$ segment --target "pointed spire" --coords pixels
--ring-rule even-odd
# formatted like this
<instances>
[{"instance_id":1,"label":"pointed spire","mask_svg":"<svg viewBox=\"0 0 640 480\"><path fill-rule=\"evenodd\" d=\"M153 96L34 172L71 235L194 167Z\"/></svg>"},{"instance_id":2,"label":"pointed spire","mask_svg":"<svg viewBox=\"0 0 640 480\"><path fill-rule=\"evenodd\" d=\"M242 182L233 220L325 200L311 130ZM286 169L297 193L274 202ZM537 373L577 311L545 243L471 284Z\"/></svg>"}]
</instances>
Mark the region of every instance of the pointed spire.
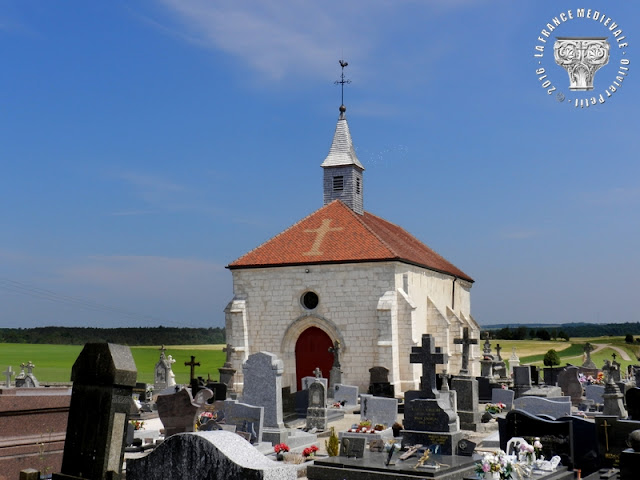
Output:
<instances>
[{"instance_id":1,"label":"pointed spire","mask_svg":"<svg viewBox=\"0 0 640 480\"><path fill-rule=\"evenodd\" d=\"M354 148L346 117L346 108L343 104L340 108L340 114L329 153L325 159L321 166L326 167L343 166L354 165L363 170L365 169L358 159Z\"/></svg>"}]
</instances>

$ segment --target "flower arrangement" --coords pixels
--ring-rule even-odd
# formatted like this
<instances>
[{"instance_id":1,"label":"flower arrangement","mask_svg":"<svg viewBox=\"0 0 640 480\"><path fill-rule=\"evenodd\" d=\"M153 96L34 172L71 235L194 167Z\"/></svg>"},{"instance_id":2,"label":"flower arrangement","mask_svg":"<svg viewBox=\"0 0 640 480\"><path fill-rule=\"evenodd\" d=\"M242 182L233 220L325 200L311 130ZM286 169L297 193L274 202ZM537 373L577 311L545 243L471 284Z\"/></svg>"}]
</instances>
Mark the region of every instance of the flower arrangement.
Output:
<instances>
[{"instance_id":1,"label":"flower arrangement","mask_svg":"<svg viewBox=\"0 0 640 480\"><path fill-rule=\"evenodd\" d=\"M305 448L302 453L303 457L307 458L308 459L315 456L315 454L319 449L316 445L312 445L312 446Z\"/></svg>"},{"instance_id":2,"label":"flower arrangement","mask_svg":"<svg viewBox=\"0 0 640 480\"><path fill-rule=\"evenodd\" d=\"M372 422L369 420L364 420L359 422L359 424L353 424L349 430L348 428L349 433L374 433L377 431L385 430L385 426L381 424L377 424L374 426L372 426Z\"/></svg>"},{"instance_id":3,"label":"flower arrangement","mask_svg":"<svg viewBox=\"0 0 640 480\"><path fill-rule=\"evenodd\" d=\"M133 426L134 430L140 430L144 428L144 421L138 420L130 420L131 425Z\"/></svg>"},{"instance_id":4,"label":"flower arrangement","mask_svg":"<svg viewBox=\"0 0 640 480\"><path fill-rule=\"evenodd\" d=\"M281 453L289 452L290 450L289 446L288 445L284 443L279 443L281 444L276 444L274 447L274 451L276 454Z\"/></svg>"},{"instance_id":5,"label":"flower arrangement","mask_svg":"<svg viewBox=\"0 0 640 480\"><path fill-rule=\"evenodd\" d=\"M476 463L476 472L479 476L490 473L498 473L502 480L507 480L512 478L513 464L508 458L505 452L500 449L496 454L488 453L483 456L482 460Z\"/></svg>"},{"instance_id":6,"label":"flower arrangement","mask_svg":"<svg viewBox=\"0 0 640 480\"><path fill-rule=\"evenodd\" d=\"M591 375L586 375L582 373L578 373L578 378L580 382L583 386L585 385L589 385L593 384L598 385L604 385L604 373L599 371L595 378Z\"/></svg>"},{"instance_id":7,"label":"flower arrangement","mask_svg":"<svg viewBox=\"0 0 640 480\"><path fill-rule=\"evenodd\" d=\"M503 402L499 402L495 404L489 403L485 406L485 411L490 413L492 414L501 413L506 407L506 406Z\"/></svg>"},{"instance_id":8,"label":"flower arrangement","mask_svg":"<svg viewBox=\"0 0 640 480\"><path fill-rule=\"evenodd\" d=\"M523 459L527 461L528 463L532 463L535 459L534 456L535 450L534 446L529 444L525 442L524 442L520 444L520 456L519 456L521 460Z\"/></svg>"},{"instance_id":9,"label":"flower arrangement","mask_svg":"<svg viewBox=\"0 0 640 480\"><path fill-rule=\"evenodd\" d=\"M535 437L533 446L534 448L534 452L537 459L543 459L542 449L543 447L542 445L539 437Z\"/></svg>"}]
</instances>

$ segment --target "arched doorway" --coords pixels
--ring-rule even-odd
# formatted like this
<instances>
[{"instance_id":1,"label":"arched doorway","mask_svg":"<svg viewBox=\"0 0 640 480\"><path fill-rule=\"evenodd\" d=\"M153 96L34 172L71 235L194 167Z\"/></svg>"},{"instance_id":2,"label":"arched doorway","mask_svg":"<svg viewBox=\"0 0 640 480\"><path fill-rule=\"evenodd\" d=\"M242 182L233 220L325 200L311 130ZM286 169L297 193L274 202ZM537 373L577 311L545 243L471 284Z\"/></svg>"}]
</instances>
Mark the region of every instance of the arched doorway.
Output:
<instances>
[{"instance_id":1,"label":"arched doorway","mask_svg":"<svg viewBox=\"0 0 640 480\"><path fill-rule=\"evenodd\" d=\"M301 390L302 386L301 381L303 377L312 376L316 367L320 368L325 378L329 378L330 372L333 365L333 355L327 350L334 345L332 340L324 331L317 327L309 327L301 333L296 342L295 350L296 366L296 375L297 391Z\"/></svg>"}]
</instances>

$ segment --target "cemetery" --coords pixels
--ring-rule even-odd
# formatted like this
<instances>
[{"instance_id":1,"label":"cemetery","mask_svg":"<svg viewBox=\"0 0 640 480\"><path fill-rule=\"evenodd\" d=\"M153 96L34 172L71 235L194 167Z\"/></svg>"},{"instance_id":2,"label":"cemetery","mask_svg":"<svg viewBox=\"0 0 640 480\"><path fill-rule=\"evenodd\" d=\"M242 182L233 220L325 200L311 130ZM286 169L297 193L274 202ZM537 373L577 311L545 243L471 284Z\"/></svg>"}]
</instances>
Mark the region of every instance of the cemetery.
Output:
<instances>
[{"instance_id":1,"label":"cemetery","mask_svg":"<svg viewBox=\"0 0 640 480\"><path fill-rule=\"evenodd\" d=\"M527 478L545 480L637 478L640 449L640 389L637 384L640 366L621 372L615 357L594 368L586 345L584 365L559 367L553 384L546 384L538 370L520 362L514 349L507 364L485 341L479 377L471 376L469 348L478 342L465 330L455 341L463 350L459 372L447 372L447 355L430 334L425 334L407 356L422 372L416 389L392 395L384 366L371 366L368 392L360 392L358 386L327 382L319 368L302 382L302 389L293 393L281 383L285 365L274 353L252 353L243 364L244 390L231 389L235 370L225 361L218 382L197 375L202 366L196 355L179 367L161 346L152 385L137 383L137 369L129 347L107 343L86 344L72 368L71 387L43 387L36 377L37 369L32 362L23 363L18 373L7 367L0 393L0 466L5 478L102 479L246 479L413 479L457 480ZM190 383L176 384L174 369L188 370ZM228 344L224 350L229 356L235 347Z\"/></svg>"}]
</instances>

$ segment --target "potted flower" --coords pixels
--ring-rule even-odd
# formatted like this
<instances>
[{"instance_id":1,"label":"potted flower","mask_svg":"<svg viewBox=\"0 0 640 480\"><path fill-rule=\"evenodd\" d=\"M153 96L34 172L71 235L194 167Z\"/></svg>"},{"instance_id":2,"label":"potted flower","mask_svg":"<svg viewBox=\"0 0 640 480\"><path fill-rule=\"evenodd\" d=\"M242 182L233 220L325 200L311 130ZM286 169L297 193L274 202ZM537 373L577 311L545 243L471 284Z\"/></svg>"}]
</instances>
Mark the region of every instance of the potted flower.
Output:
<instances>
[{"instance_id":1,"label":"potted flower","mask_svg":"<svg viewBox=\"0 0 640 480\"><path fill-rule=\"evenodd\" d=\"M540 440L540 437L535 437L533 445L534 449L535 458L538 459L544 459L542 452L543 447Z\"/></svg>"},{"instance_id":2,"label":"potted flower","mask_svg":"<svg viewBox=\"0 0 640 480\"><path fill-rule=\"evenodd\" d=\"M315 445L311 445L313 446L308 447L303 450L302 454L305 459L305 460L309 460L313 459L314 456L315 458L315 453L320 449Z\"/></svg>"},{"instance_id":3,"label":"potted flower","mask_svg":"<svg viewBox=\"0 0 640 480\"><path fill-rule=\"evenodd\" d=\"M520 456L519 454L520 461L523 461L528 464L532 464L535 460L535 450L534 446L529 444L523 441L520 445Z\"/></svg>"},{"instance_id":4,"label":"potted flower","mask_svg":"<svg viewBox=\"0 0 640 480\"><path fill-rule=\"evenodd\" d=\"M476 463L476 472L479 478L482 478L488 480L508 480L512 478L513 465L504 451L500 450L494 454L490 453L484 454L483 459Z\"/></svg>"},{"instance_id":5,"label":"potted flower","mask_svg":"<svg viewBox=\"0 0 640 480\"><path fill-rule=\"evenodd\" d=\"M276 459L281 462L284 458L284 453L291 451L288 445L284 443L281 443L274 446L274 450L276 454Z\"/></svg>"}]
</instances>

